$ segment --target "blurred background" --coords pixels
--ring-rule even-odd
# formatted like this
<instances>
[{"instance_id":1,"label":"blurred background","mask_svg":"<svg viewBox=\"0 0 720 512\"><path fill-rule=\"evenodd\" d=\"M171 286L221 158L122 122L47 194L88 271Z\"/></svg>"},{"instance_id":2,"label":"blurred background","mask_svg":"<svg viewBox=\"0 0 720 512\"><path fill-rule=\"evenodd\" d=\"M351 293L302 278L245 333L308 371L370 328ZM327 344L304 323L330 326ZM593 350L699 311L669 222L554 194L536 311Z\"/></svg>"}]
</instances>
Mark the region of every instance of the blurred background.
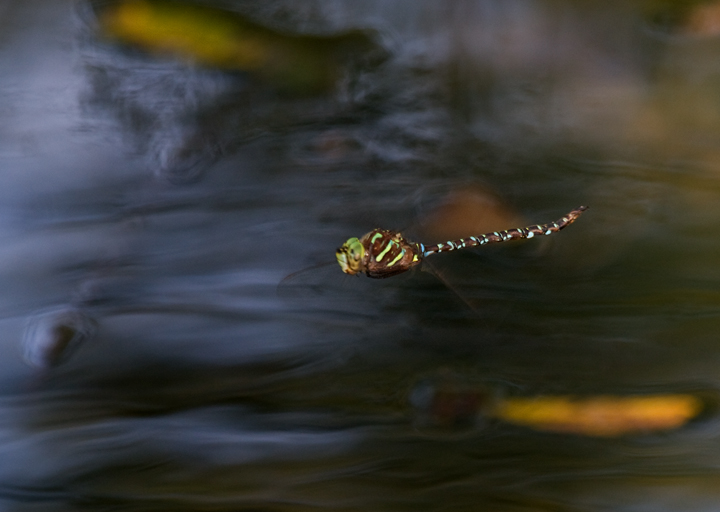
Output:
<instances>
[{"instance_id":1,"label":"blurred background","mask_svg":"<svg viewBox=\"0 0 720 512\"><path fill-rule=\"evenodd\" d=\"M720 1L433 0L228 0L4 1L0 10L0 511L130 510L257 511L712 511L720 499L720 344ZM556 220L581 204L591 206L571 227L553 236L434 256L424 268L382 281L343 275L334 260L337 246L374 228L400 229L413 240L428 243Z\"/></svg>"}]
</instances>

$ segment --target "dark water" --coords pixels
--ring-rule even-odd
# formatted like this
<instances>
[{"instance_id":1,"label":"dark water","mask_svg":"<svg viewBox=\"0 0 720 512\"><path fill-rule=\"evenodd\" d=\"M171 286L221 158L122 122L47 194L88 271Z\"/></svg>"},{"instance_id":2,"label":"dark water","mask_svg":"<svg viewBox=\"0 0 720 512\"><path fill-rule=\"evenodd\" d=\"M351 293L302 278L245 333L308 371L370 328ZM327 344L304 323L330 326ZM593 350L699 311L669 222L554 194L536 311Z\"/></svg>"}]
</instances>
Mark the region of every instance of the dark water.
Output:
<instances>
[{"instance_id":1,"label":"dark water","mask_svg":"<svg viewBox=\"0 0 720 512\"><path fill-rule=\"evenodd\" d=\"M96 38L88 4L36 0L0 3L0 309L2 316L0 423L0 510L289 510L706 511L718 509L719 423L712 413L674 431L607 438L540 432L488 419L435 424L423 402L423 391L447 381L492 395L694 393L711 396L720 385L720 150L719 44L717 37L683 33L664 5L551 1L227 2L221 4L283 31L334 35L350 29L370 30L380 59L347 70L334 89L321 95L294 95L244 74L190 66L119 47ZM437 263L450 287L427 273L412 273L384 281L344 278L337 267L302 273L289 290L278 283L292 272L329 260L340 242L376 227L401 228L412 224L442 192L472 184L488 186L531 223L551 221L582 203L592 207L576 224L542 244L488 247L481 252L438 256ZM44 368L27 366L22 344L35 325L69 310L88 325L88 336Z\"/></svg>"}]
</instances>

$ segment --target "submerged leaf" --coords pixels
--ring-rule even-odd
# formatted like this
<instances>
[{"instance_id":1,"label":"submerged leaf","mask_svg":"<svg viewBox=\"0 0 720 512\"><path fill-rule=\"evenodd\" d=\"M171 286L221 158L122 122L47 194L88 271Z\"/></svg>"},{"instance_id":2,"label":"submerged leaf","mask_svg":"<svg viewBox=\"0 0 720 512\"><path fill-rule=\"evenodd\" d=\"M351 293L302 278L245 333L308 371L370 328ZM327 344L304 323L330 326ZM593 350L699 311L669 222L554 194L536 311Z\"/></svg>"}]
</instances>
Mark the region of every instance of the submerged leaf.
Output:
<instances>
[{"instance_id":1,"label":"submerged leaf","mask_svg":"<svg viewBox=\"0 0 720 512\"><path fill-rule=\"evenodd\" d=\"M714 0L713 2L703 3L693 6L688 15L683 27L683 32L691 35L703 37L715 37L720 34L720 2Z\"/></svg>"},{"instance_id":2,"label":"submerged leaf","mask_svg":"<svg viewBox=\"0 0 720 512\"><path fill-rule=\"evenodd\" d=\"M152 53L166 54L203 65L225 69L250 72L270 82L276 87L294 92L318 92L330 88L339 77L341 62L349 53L377 50L370 38L361 30L333 36L291 35L278 32L252 22L234 13L203 6L169 0L125 0L104 8L99 17L103 35Z\"/></svg>"},{"instance_id":3,"label":"submerged leaf","mask_svg":"<svg viewBox=\"0 0 720 512\"><path fill-rule=\"evenodd\" d=\"M78 309L71 307L61 307L40 313L30 319L26 327L23 340L23 353L25 361L32 366L43 369L48 369L56 366L62 362L83 343L93 337L97 328L95 321Z\"/></svg>"},{"instance_id":4,"label":"submerged leaf","mask_svg":"<svg viewBox=\"0 0 720 512\"><path fill-rule=\"evenodd\" d=\"M580 398L565 396L546 397L510 398L500 402L491 414L504 421L539 430L595 436L618 436L645 432L671 429L680 427L698 415L703 410L703 403L698 397L688 394L668 394L664 395L632 396L600 396Z\"/></svg>"},{"instance_id":5,"label":"submerged leaf","mask_svg":"<svg viewBox=\"0 0 720 512\"><path fill-rule=\"evenodd\" d=\"M451 190L441 201L440 205L434 208L419 220L419 231L426 244L447 240L452 240L488 232L504 230L523 225L525 222L519 214L511 209L501 197L487 187L476 184L471 184Z\"/></svg>"}]
</instances>

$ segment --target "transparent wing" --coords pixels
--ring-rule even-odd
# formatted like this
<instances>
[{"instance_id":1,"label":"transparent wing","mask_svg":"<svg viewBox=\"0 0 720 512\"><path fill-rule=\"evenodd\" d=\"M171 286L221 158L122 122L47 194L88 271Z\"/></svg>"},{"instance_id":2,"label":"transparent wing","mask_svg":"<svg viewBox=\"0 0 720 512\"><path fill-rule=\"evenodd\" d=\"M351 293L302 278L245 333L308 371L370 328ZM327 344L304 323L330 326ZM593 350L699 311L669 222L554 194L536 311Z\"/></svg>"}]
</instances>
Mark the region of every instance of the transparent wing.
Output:
<instances>
[{"instance_id":1,"label":"transparent wing","mask_svg":"<svg viewBox=\"0 0 720 512\"><path fill-rule=\"evenodd\" d=\"M480 254L466 253L442 255L442 258L429 258L423 262L424 268L449 291L454 299L455 306L458 310L455 316L479 321L485 336L498 332L512 317L518 305L512 300L517 291L512 280L503 275L504 265L497 266L497 262Z\"/></svg>"},{"instance_id":2,"label":"transparent wing","mask_svg":"<svg viewBox=\"0 0 720 512\"><path fill-rule=\"evenodd\" d=\"M343 276L336 262L332 261L328 261L296 271L288 275L281 280L277 287L277 292L279 297L290 300L318 296L328 293L333 286L333 283L338 284Z\"/></svg>"},{"instance_id":3,"label":"transparent wing","mask_svg":"<svg viewBox=\"0 0 720 512\"><path fill-rule=\"evenodd\" d=\"M287 275L278 285L277 290L278 295L284 302L288 310L306 318L316 312L321 318L354 325L360 320L374 319L393 302L397 291L397 284L387 283L393 279L381 280L368 278L363 275L351 276L343 273L336 261L312 266Z\"/></svg>"},{"instance_id":4,"label":"transparent wing","mask_svg":"<svg viewBox=\"0 0 720 512\"><path fill-rule=\"evenodd\" d=\"M521 243L511 247L486 247L430 256L423 261L423 269L433 274L456 298L455 305L459 302L464 305L463 311L470 316L480 320L487 333L498 330L514 312L515 306L511 298L516 295L516 283L512 276L517 273L518 248L524 246L520 253L534 252L541 244L535 243L530 246ZM528 223L497 194L483 185L475 183L463 183L446 190L429 189L416 200L417 223L411 231L413 239L429 245L494 231L523 226ZM512 253L513 257L507 258Z\"/></svg>"}]
</instances>

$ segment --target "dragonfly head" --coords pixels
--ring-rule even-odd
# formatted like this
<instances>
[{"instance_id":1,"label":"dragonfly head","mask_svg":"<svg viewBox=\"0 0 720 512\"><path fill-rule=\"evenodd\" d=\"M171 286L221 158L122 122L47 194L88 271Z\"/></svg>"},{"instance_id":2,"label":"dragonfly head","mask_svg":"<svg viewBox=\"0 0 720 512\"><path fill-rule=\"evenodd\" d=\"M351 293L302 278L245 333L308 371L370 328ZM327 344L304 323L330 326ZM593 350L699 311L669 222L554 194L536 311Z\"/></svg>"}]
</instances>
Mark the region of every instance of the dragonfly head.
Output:
<instances>
[{"instance_id":1,"label":"dragonfly head","mask_svg":"<svg viewBox=\"0 0 720 512\"><path fill-rule=\"evenodd\" d=\"M358 238L353 237L347 240L336 252L337 260L343 272L349 274L353 275L364 271L363 266L363 262L365 254L365 248Z\"/></svg>"}]
</instances>

